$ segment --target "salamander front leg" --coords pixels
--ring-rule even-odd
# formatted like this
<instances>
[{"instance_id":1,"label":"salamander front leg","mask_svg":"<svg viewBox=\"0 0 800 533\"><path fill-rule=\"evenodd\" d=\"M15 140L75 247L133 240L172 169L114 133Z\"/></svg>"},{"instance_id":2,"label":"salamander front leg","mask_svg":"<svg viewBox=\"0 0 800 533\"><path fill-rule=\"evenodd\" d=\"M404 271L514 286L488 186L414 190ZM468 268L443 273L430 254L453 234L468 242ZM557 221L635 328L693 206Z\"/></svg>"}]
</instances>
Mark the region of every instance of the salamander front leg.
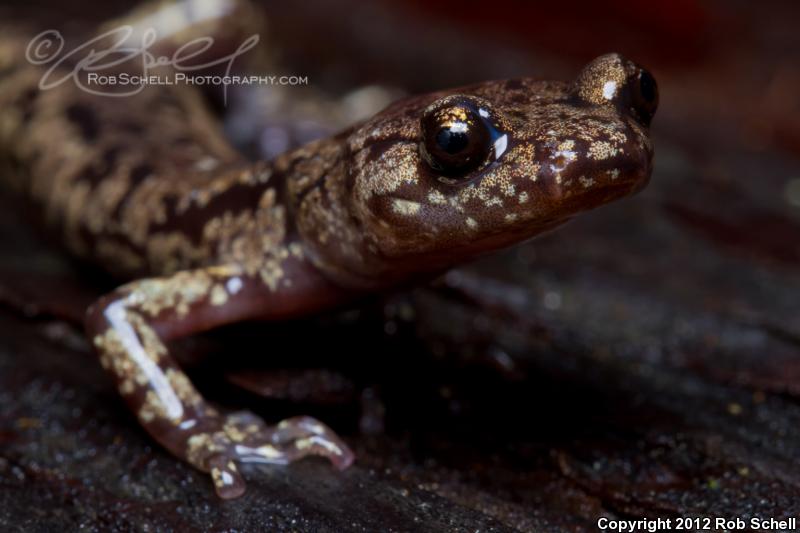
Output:
<instances>
[{"instance_id":1,"label":"salamander front leg","mask_svg":"<svg viewBox=\"0 0 800 533\"><path fill-rule=\"evenodd\" d=\"M235 498L244 492L244 482L236 463L256 462L285 464L309 455L326 456L337 468L344 469L353 462L353 453L325 424L308 417L290 418L270 427L250 413L221 414L204 400L167 350L165 341L233 322L276 313L269 307L285 305L290 296L271 292L258 280L241 275L238 267L212 267L205 269L181 272L169 277L144 279L125 285L97 301L89 310L86 322L87 330L98 352L102 365L114 377L119 391L144 427L154 438L174 454L202 470L211 473L217 493L223 498Z\"/></svg>"}]
</instances>

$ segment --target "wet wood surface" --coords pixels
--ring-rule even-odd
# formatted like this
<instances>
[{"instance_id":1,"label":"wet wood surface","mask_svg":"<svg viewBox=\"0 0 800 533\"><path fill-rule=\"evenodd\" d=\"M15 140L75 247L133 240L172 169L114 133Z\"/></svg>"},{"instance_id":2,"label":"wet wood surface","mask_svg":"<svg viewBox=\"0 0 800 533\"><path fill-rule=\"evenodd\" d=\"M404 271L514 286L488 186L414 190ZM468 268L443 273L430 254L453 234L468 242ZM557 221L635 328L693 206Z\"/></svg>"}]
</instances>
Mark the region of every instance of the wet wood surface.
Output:
<instances>
[{"instance_id":1,"label":"wet wood surface","mask_svg":"<svg viewBox=\"0 0 800 533\"><path fill-rule=\"evenodd\" d=\"M654 125L656 164L651 184L641 195L579 218L554 234L456 270L432 285L370 301L332 315L292 323L236 326L179 345L204 393L227 408L251 408L271 421L300 412L320 417L341 432L358 453L357 463L343 474L314 459L285 467L246 468L250 488L243 498L225 503L215 499L208 479L155 447L124 407L90 350L77 323L84 305L114 283L86 266L71 261L31 228L16 202L4 196L0 215L0 529L26 531L78 530L359 531L594 531L598 518L702 516L784 518L800 516L800 100L800 42L788 22L798 14L792 4L776 2L770 12L751 7L709 5L695 57L674 65L658 47L646 50L662 89L662 103ZM567 73L581 58L563 59L539 43L534 53L497 69L542 63ZM401 71L411 52L394 55Z\"/></svg>"}]
</instances>

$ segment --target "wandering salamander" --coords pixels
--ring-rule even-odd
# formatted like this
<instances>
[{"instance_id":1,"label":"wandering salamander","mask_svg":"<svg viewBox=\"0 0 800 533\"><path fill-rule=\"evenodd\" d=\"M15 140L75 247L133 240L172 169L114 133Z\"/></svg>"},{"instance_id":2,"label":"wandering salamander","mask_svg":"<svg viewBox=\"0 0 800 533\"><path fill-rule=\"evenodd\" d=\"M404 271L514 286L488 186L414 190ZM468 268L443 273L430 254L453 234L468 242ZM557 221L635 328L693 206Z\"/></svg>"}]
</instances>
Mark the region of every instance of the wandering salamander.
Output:
<instances>
[{"instance_id":1,"label":"wandering salamander","mask_svg":"<svg viewBox=\"0 0 800 533\"><path fill-rule=\"evenodd\" d=\"M71 251L130 281L96 301L86 313L86 332L124 400L150 435L173 454L211 475L220 497L235 498L245 490L238 462L289 463L310 454L325 456L338 468L348 467L354 454L328 427L310 417L295 417L269 427L251 413L222 414L203 399L165 347L168 341L234 322L253 319L283 320L314 313L410 280L425 279L477 256L523 241L561 224L577 214L640 190L650 178L653 150L647 131L657 106L657 88L651 73L617 54L604 55L587 64L570 84L525 78L490 82L403 99L351 129L280 155L271 162L245 160L223 136L218 122L194 88L185 86L150 86L134 96L115 98L91 94L68 82L43 91L37 87L44 68L24 61L27 40L5 37L0 45L0 153L3 180L33 198Z\"/></svg>"}]
</instances>

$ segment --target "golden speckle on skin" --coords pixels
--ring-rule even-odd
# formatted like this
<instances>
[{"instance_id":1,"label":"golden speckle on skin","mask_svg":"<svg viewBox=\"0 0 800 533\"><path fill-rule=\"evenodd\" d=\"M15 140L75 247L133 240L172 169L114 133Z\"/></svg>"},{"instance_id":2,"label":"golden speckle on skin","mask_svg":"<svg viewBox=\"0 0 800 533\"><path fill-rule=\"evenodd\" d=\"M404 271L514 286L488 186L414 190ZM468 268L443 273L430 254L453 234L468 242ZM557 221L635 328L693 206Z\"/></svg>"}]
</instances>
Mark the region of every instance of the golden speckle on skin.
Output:
<instances>
[{"instance_id":1,"label":"golden speckle on skin","mask_svg":"<svg viewBox=\"0 0 800 533\"><path fill-rule=\"evenodd\" d=\"M567 168L567 166L577 159L577 152L570 150L557 150L554 154L552 159L551 168L556 172L560 172Z\"/></svg>"},{"instance_id":2,"label":"golden speckle on skin","mask_svg":"<svg viewBox=\"0 0 800 533\"><path fill-rule=\"evenodd\" d=\"M574 150L575 146L575 141L571 139L569 139L560 143L557 148L558 151L570 151Z\"/></svg>"},{"instance_id":3,"label":"golden speckle on skin","mask_svg":"<svg viewBox=\"0 0 800 533\"><path fill-rule=\"evenodd\" d=\"M189 311L191 305L206 297L212 287L213 279L205 270L179 272L172 276L165 278L154 278L142 280L129 285L132 296L139 302L138 309L151 316L156 316L164 310L174 311L179 316L185 316Z\"/></svg>"},{"instance_id":4,"label":"golden speckle on skin","mask_svg":"<svg viewBox=\"0 0 800 533\"><path fill-rule=\"evenodd\" d=\"M444 195L439 191L434 189L428 195L428 201L432 204L437 205L441 205L446 203L446 199Z\"/></svg>"},{"instance_id":5,"label":"golden speckle on skin","mask_svg":"<svg viewBox=\"0 0 800 533\"><path fill-rule=\"evenodd\" d=\"M578 179L579 183L585 188L591 188L594 183L594 179L592 178L588 178L585 176L580 176Z\"/></svg>"},{"instance_id":6,"label":"golden speckle on skin","mask_svg":"<svg viewBox=\"0 0 800 533\"><path fill-rule=\"evenodd\" d=\"M229 424L225 424L224 429L225 434L234 442L240 442L244 441L247 435L243 432L234 424L227 423Z\"/></svg>"},{"instance_id":7,"label":"golden speckle on skin","mask_svg":"<svg viewBox=\"0 0 800 533\"><path fill-rule=\"evenodd\" d=\"M131 380L125 380L120 382L118 386L118 390L122 396L133 394L136 390L134 382Z\"/></svg>"},{"instance_id":8,"label":"golden speckle on skin","mask_svg":"<svg viewBox=\"0 0 800 533\"><path fill-rule=\"evenodd\" d=\"M496 196L492 196L484 202L487 207L496 206L500 206L504 205L502 199Z\"/></svg>"},{"instance_id":9,"label":"golden speckle on skin","mask_svg":"<svg viewBox=\"0 0 800 533\"><path fill-rule=\"evenodd\" d=\"M523 192L519 194L518 199L520 204L523 204L527 202L528 200L528 194L527 192Z\"/></svg>"},{"instance_id":10,"label":"golden speckle on skin","mask_svg":"<svg viewBox=\"0 0 800 533\"><path fill-rule=\"evenodd\" d=\"M187 405L200 406L203 402L202 398L192 384L188 377L182 372L169 368L166 372L167 379L170 385L182 402Z\"/></svg>"},{"instance_id":11,"label":"golden speckle on skin","mask_svg":"<svg viewBox=\"0 0 800 533\"><path fill-rule=\"evenodd\" d=\"M418 177L417 169L418 151L416 146L411 144L394 144L386 149L379 158L365 165L364 175L369 177L365 187L358 188L358 192L361 196L360 201L366 201L374 195L384 195L394 192L403 184L413 185L417 183Z\"/></svg>"},{"instance_id":12,"label":"golden speckle on skin","mask_svg":"<svg viewBox=\"0 0 800 533\"><path fill-rule=\"evenodd\" d=\"M186 455L190 463L202 469L206 468L206 461L209 456L215 452L223 450L212 438L211 434L207 433L199 433L188 437Z\"/></svg>"},{"instance_id":13,"label":"golden speckle on skin","mask_svg":"<svg viewBox=\"0 0 800 533\"><path fill-rule=\"evenodd\" d=\"M210 301L212 305L217 306L224 305L228 300L228 293L222 285L216 284L212 289L211 294Z\"/></svg>"},{"instance_id":14,"label":"golden speckle on skin","mask_svg":"<svg viewBox=\"0 0 800 533\"><path fill-rule=\"evenodd\" d=\"M397 198L392 200L393 210L397 213L402 215L409 216L417 215L420 211L422 207L420 203Z\"/></svg>"},{"instance_id":15,"label":"golden speckle on skin","mask_svg":"<svg viewBox=\"0 0 800 533\"><path fill-rule=\"evenodd\" d=\"M608 172L612 180L616 180L619 176L620 172L619 169L613 169Z\"/></svg>"},{"instance_id":16,"label":"golden speckle on skin","mask_svg":"<svg viewBox=\"0 0 800 533\"><path fill-rule=\"evenodd\" d=\"M166 408L154 390L148 390L145 394L144 402L140 408L138 414L139 419L144 423L152 422L156 417L161 418L167 418ZM180 419L173 419L172 422L177 423Z\"/></svg>"},{"instance_id":17,"label":"golden speckle on skin","mask_svg":"<svg viewBox=\"0 0 800 533\"><path fill-rule=\"evenodd\" d=\"M605 141L596 141L590 144L588 153L591 158L598 160L606 159L614 156L618 153L618 149L613 146L609 143Z\"/></svg>"},{"instance_id":18,"label":"golden speckle on skin","mask_svg":"<svg viewBox=\"0 0 800 533\"><path fill-rule=\"evenodd\" d=\"M197 161L196 161L194 165L195 169L202 171L209 171L213 170L218 167L219 161L212 157L205 157Z\"/></svg>"},{"instance_id":19,"label":"golden speckle on skin","mask_svg":"<svg viewBox=\"0 0 800 533\"><path fill-rule=\"evenodd\" d=\"M216 487L222 487L233 484L234 479L230 472L222 470L216 467L212 467L211 474L213 482Z\"/></svg>"},{"instance_id":20,"label":"golden speckle on skin","mask_svg":"<svg viewBox=\"0 0 800 533\"><path fill-rule=\"evenodd\" d=\"M260 446L255 449L255 453L267 459L277 459L281 458L284 454L274 446L266 444Z\"/></svg>"},{"instance_id":21,"label":"golden speckle on skin","mask_svg":"<svg viewBox=\"0 0 800 533\"><path fill-rule=\"evenodd\" d=\"M333 455L341 455L342 453L341 449L334 443L328 440L323 439L316 435L300 439L295 442L295 447L299 450L307 449L314 445L320 446L324 448Z\"/></svg>"},{"instance_id":22,"label":"golden speckle on skin","mask_svg":"<svg viewBox=\"0 0 800 533\"><path fill-rule=\"evenodd\" d=\"M284 271L279 261L273 259L266 261L260 270L259 275L261 279L270 290L275 291L277 290L279 282L284 278Z\"/></svg>"},{"instance_id":23,"label":"golden speckle on skin","mask_svg":"<svg viewBox=\"0 0 800 533\"><path fill-rule=\"evenodd\" d=\"M303 246L299 243L295 242L291 242L288 248L290 254L294 257L300 259L304 258L305 255Z\"/></svg>"},{"instance_id":24,"label":"golden speckle on skin","mask_svg":"<svg viewBox=\"0 0 800 533\"><path fill-rule=\"evenodd\" d=\"M478 225L476 221L472 218L471 217L467 217L465 221L467 226L472 229L476 229Z\"/></svg>"}]
</instances>

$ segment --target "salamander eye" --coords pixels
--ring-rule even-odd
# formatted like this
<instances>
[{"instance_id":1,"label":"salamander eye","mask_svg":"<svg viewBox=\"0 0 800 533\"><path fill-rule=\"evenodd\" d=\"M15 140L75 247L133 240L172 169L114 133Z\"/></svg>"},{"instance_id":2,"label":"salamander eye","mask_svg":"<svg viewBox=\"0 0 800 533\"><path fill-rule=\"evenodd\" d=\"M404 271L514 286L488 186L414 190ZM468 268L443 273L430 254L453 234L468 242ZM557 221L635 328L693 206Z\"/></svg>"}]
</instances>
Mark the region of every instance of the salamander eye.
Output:
<instances>
[{"instance_id":1,"label":"salamander eye","mask_svg":"<svg viewBox=\"0 0 800 533\"><path fill-rule=\"evenodd\" d=\"M634 108L641 119L646 125L649 125L657 109L659 97L657 84L653 76L646 69L640 69L639 73L634 85L632 99Z\"/></svg>"},{"instance_id":2,"label":"salamander eye","mask_svg":"<svg viewBox=\"0 0 800 533\"><path fill-rule=\"evenodd\" d=\"M489 120L490 112L467 97L448 97L433 104L425 111L421 122L423 139L420 148L422 156L434 170L448 176L462 176L484 163L493 147L494 138L496 131Z\"/></svg>"}]
</instances>

